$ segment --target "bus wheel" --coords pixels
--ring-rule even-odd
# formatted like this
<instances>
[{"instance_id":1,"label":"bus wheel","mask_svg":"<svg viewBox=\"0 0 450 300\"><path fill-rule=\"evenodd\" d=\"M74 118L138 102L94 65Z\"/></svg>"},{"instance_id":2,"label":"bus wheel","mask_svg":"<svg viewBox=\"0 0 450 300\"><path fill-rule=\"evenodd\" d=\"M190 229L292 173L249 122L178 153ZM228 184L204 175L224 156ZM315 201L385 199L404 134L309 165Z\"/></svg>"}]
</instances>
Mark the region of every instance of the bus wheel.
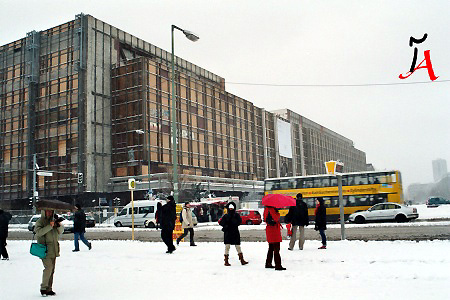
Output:
<instances>
[{"instance_id":1,"label":"bus wheel","mask_svg":"<svg viewBox=\"0 0 450 300\"><path fill-rule=\"evenodd\" d=\"M405 215L400 214L401 215L397 215L395 218L395 221L398 223L402 223L407 221L407 219Z\"/></svg>"},{"instance_id":2,"label":"bus wheel","mask_svg":"<svg viewBox=\"0 0 450 300\"><path fill-rule=\"evenodd\" d=\"M355 223L360 224L366 223L365 222L365 218L361 216L357 216L355 219Z\"/></svg>"},{"instance_id":3,"label":"bus wheel","mask_svg":"<svg viewBox=\"0 0 450 300\"><path fill-rule=\"evenodd\" d=\"M122 227L122 223L119 221L113 224L117 227Z\"/></svg>"}]
</instances>

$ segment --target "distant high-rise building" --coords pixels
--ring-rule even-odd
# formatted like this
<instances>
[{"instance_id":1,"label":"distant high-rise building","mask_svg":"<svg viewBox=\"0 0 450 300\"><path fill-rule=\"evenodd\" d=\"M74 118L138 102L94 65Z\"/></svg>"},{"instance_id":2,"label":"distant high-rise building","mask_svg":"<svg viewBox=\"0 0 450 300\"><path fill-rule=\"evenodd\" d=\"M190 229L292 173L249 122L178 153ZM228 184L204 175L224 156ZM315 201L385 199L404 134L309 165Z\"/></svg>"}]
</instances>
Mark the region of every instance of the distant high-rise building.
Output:
<instances>
[{"instance_id":1,"label":"distant high-rise building","mask_svg":"<svg viewBox=\"0 0 450 300\"><path fill-rule=\"evenodd\" d=\"M447 164L446 160L442 159L437 159L432 161L433 173L434 181L436 182L440 180L446 176L447 174Z\"/></svg>"}]
</instances>

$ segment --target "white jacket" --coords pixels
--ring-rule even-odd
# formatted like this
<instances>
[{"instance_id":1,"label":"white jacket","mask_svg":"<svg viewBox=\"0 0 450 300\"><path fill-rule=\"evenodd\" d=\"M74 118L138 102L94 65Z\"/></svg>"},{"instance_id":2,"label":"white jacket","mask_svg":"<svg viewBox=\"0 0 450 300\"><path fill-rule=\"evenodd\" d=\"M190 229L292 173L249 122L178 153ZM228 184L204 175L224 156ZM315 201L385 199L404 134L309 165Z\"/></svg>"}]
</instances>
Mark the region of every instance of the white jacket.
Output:
<instances>
[{"instance_id":1,"label":"white jacket","mask_svg":"<svg viewBox=\"0 0 450 300\"><path fill-rule=\"evenodd\" d=\"M192 212L190 208L184 207L182 211L182 220L183 218L182 227L184 229L189 228L193 228L194 226L192 218Z\"/></svg>"}]
</instances>

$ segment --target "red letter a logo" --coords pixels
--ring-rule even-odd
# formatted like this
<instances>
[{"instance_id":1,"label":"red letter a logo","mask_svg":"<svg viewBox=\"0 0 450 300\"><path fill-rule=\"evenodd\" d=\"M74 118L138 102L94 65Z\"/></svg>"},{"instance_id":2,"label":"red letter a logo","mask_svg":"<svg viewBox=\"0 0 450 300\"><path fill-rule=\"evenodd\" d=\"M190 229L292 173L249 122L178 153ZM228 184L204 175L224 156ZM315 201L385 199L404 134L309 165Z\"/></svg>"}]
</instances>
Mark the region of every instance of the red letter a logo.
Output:
<instances>
[{"instance_id":1,"label":"red letter a logo","mask_svg":"<svg viewBox=\"0 0 450 300\"><path fill-rule=\"evenodd\" d=\"M431 51L429 50L425 50L424 53L425 59L411 72L407 72L405 75L401 74L399 76L400 79L405 79L412 75L415 71L421 68L426 68L428 71L429 76L431 81L433 81L437 79L439 77L436 77L433 70L429 52ZM425 61L426 63L423 67L422 65Z\"/></svg>"}]
</instances>

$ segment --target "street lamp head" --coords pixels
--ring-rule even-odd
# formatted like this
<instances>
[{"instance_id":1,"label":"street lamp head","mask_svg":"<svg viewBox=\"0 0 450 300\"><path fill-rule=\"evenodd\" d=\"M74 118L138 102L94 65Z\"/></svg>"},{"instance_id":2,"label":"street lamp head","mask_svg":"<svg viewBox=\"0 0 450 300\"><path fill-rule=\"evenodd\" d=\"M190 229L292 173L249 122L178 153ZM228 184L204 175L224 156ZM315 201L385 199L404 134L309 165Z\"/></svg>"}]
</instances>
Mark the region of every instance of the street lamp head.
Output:
<instances>
[{"instance_id":1,"label":"street lamp head","mask_svg":"<svg viewBox=\"0 0 450 300\"><path fill-rule=\"evenodd\" d=\"M192 32L187 30L183 30L183 32L188 39L194 42L198 41L199 40L199 36Z\"/></svg>"}]
</instances>

